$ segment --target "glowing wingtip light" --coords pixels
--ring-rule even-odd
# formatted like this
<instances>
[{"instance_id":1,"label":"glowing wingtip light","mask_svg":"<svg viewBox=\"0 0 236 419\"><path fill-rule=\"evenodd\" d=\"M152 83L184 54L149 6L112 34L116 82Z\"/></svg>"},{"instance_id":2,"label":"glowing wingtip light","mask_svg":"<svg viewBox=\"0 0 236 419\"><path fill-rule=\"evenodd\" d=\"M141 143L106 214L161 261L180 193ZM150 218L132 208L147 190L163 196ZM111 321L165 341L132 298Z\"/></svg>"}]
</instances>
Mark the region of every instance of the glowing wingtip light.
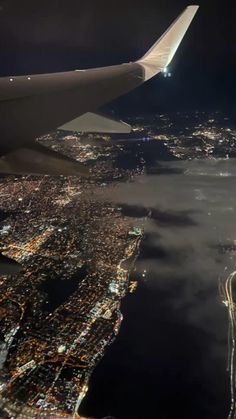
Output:
<instances>
[{"instance_id":1,"label":"glowing wingtip light","mask_svg":"<svg viewBox=\"0 0 236 419\"><path fill-rule=\"evenodd\" d=\"M165 78L168 78L166 77L170 78L172 75L168 68L169 67L165 67L162 72Z\"/></svg>"}]
</instances>

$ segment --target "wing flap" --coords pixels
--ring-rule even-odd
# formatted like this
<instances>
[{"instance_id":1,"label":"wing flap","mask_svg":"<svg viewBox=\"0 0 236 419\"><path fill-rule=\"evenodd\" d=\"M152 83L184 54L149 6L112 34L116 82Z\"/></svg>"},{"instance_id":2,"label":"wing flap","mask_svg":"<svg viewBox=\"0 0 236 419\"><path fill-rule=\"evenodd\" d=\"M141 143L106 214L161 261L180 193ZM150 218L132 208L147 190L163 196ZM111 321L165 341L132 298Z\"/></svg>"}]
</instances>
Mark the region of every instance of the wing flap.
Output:
<instances>
[{"instance_id":1,"label":"wing flap","mask_svg":"<svg viewBox=\"0 0 236 419\"><path fill-rule=\"evenodd\" d=\"M109 122L100 118L96 115L84 116L82 120L77 117L92 111L95 111L118 97L131 91L164 69L171 61L199 6L189 6L185 10L145 55L139 61L108 67L61 73L38 75L0 78L0 138L4 139L2 153L8 153L4 159L0 159L0 173L29 173L29 166L34 174L64 174L68 175L85 174L84 166L78 167L79 163L70 161L58 156L45 157L45 153L40 153L27 148L23 145L34 138L38 138L62 126L62 129L68 129L95 132L126 132L129 128L121 123ZM21 145L22 148L15 151L10 151Z\"/></svg>"},{"instance_id":2,"label":"wing flap","mask_svg":"<svg viewBox=\"0 0 236 419\"><path fill-rule=\"evenodd\" d=\"M98 114L89 112L77 118L76 118L69 122L58 128L60 130L81 132L100 133L131 133L131 126L123 121L118 121L112 118Z\"/></svg>"},{"instance_id":3,"label":"wing flap","mask_svg":"<svg viewBox=\"0 0 236 419\"><path fill-rule=\"evenodd\" d=\"M0 158L0 173L15 174L49 175L80 176L88 176L89 174L88 168L76 161L44 147L39 144L35 144L32 148L21 148L7 154Z\"/></svg>"}]
</instances>

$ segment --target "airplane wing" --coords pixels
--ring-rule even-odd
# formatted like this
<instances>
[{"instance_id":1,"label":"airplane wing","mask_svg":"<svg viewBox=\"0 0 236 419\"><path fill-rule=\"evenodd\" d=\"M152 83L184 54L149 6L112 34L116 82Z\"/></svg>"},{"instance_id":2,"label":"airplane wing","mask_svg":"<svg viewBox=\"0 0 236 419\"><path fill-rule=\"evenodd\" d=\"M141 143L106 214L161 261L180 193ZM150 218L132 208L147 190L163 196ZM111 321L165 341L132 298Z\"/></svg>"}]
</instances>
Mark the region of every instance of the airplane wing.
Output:
<instances>
[{"instance_id":1,"label":"airplane wing","mask_svg":"<svg viewBox=\"0 0 236 419\"><path fill-rule=\"evenodd\" d=\"M79 162L41 145L41 144L35 142L29 146L16 149L3 156L0 160L0 173L8 174L11 173L22 175L27 172L33 175L45 175L49 174L53 176L63 175L66 176L76 176L80 175L84 176L88 176L89 172L88 168Z\"/></svg>"},{"instance_id":2,"label":"airplane wing","mask_svg":"<svg viewBox=\"0 0 236 419\"><path fill-rule=\"evenodd\" d=\"M58 128L60 130L68 131L72 131L96 133L131 133L131 126L123 121L118 121L112 118L98 114L89 112L69 122Z\"/></svg>"},{"instance_id":3,"label":"airplane wing","mask_svg":"<svg viewBox=\"0 0 236 419\"><path fill-rule=\"evenodd\" d=\"M77 118L89 112L94 112L102 106L139 86L144 82L163 70L171 61L199 6L189 6L177 19L164 34L144 56L138 61L109 67L84 70L78 70L62 73L0 78L0 112L1 116L0 123L0 155L9 155L6 163L6 157L0 159L0 166L10 167L11 173L15 173L18 156L14 154L16 150L27 150L27 156L32 157L29 153L33 140L69 123L74 127ZM43 159L41 155L41 164L47 166L47 174L55 173L55 160L50 161L45 154ZM28 160L24 164L24 159L21 152L21 169L27 174L29 169ZM84 174L85 171L78 162L77 173ZM70 170L67 162L66 165L68 175ZM71 173L75 172L75 167L71 167ZM39 156L34 155L34 160L38 160Z\"/></svg>"},{"instance_id":4,"label":"airplane wing","mask_svg":"<svg viewBox=\"0 0 236 419\"><path fill-rule=\"evenodd\" d=\"M158 40L138 62L139 64L143 66L145 72L144 79L146 81L165 69L169 65L173 58L183 38L195 15L199 7L200 6L188 6L185 10L173 23L162 36Z\"/></svg>"}]
</instances>

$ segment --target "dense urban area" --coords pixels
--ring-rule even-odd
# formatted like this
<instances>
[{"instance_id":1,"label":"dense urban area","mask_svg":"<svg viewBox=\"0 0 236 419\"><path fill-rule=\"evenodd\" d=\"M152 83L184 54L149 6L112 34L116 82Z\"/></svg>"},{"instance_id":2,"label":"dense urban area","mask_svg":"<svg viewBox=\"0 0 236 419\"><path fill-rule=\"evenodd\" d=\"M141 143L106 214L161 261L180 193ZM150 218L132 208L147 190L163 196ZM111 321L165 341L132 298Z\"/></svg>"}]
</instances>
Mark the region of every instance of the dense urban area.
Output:
<instances>
[{"instance_id":1,"label":"dense urban area","mask_svg":"<svg viewBox=\"0 0 236 419\"><path fill-rule=\"evenodd\" d=\"M122 298L129 292L135 292L137 282L129 280L129 273L134 264L143 232L143 226L138 219L124 216L120 206L111 202L107 190L116 192L116 184L120 182L131 182L134 177L141 175L146 171L146 162L149 158L148 174L161 173L161 168L154 164L158 156L153 155L153 144L161 143L169 159L182 159L188 152L188 158L198 159L204 155L210 158L218 153L234 157L232 144L234 133L230 127L219 129L215 124L214 115L202 123L202 113L191 117L191 125L187 124L188 115L177 116L175 121L173 116L159 115L157 128L157 117L134 119L132 138L114 138L98 135L65 135L58 131L39 140L42 144L85 163L90 168L90 175L87 179L71 177L1 176L0 181L1 205L0 222L0 244L2 254L19 262L23 268L17 275L0 277L0 417L36 418L79 417L79 407L87 391L91 374L106 349L118 334L122 319L120 308ZM187 127L182 131L178 129L178 125Z\"/></svg>"}]
</instances>

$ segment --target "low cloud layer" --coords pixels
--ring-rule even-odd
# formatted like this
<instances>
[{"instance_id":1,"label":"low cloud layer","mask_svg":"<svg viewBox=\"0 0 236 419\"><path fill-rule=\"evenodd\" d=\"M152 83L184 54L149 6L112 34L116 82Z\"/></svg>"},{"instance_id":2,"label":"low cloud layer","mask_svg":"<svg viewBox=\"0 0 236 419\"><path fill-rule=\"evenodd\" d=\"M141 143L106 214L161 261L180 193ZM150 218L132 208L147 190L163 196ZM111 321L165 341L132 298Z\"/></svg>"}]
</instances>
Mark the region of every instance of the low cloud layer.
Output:
<instances>
[{"instance_id":1,"label":"low cloud layer","mask_svg":"<svg viewBox=\"0 0 236 419\"><path fill-rule=\"evenodd\" d=\"M166 164L166 169L171 169L174 174L158 176L148 175L137 178L135 182L122 184L117 187L115 193L115 201L124 204L124 214L132 216L145 217L148 213L150 217L141 219L146 233L136 269L140 275L147 270L144 280L147 287L157 290L168 290L172 305L178 310L186 310L189 321L209 332L225 335L225 324L216 328L217 314L214 308L217 300L220 307L220 298L218 292L218 281L220 276L225 276L234 269L236 260L233 251L226 251L236 238L235 210L236 204L235 184L236 180L236 162L232 160L171 162ZM174 290L181 287L181 295Z\"/></svg>"},{"instance_id":2,"label":"low cloud layer","mask_svg":"<svg viewBox=\"0 0 236 419\"><path fill-rule=\"evenodd\" d=\"M127 297L122 304L124 319L120 333L103 360L96 370L88 396L86 400L91 410L88 414L99 412L101 418L107 411L121 419L150 417L171 418L178 416L184 419L221 419L228 416L230 401L230 383L227 368L228 347L227 342L228 324L227 309L221 302L218 289L219 276L227 276L235 266L234 240L236 236L235 212L236 204L235 188L236 174L236 165L234 160L206 161L194 161L163 163L162 174L141 176L130 183L120 184L108 191L107 200L113 199L122 209L124 215L137 218L137 223L144 226L145 232L135 270L131 274L133 279L139 279L139 286L136 293Z\"/></svg>"}]
</instances>

